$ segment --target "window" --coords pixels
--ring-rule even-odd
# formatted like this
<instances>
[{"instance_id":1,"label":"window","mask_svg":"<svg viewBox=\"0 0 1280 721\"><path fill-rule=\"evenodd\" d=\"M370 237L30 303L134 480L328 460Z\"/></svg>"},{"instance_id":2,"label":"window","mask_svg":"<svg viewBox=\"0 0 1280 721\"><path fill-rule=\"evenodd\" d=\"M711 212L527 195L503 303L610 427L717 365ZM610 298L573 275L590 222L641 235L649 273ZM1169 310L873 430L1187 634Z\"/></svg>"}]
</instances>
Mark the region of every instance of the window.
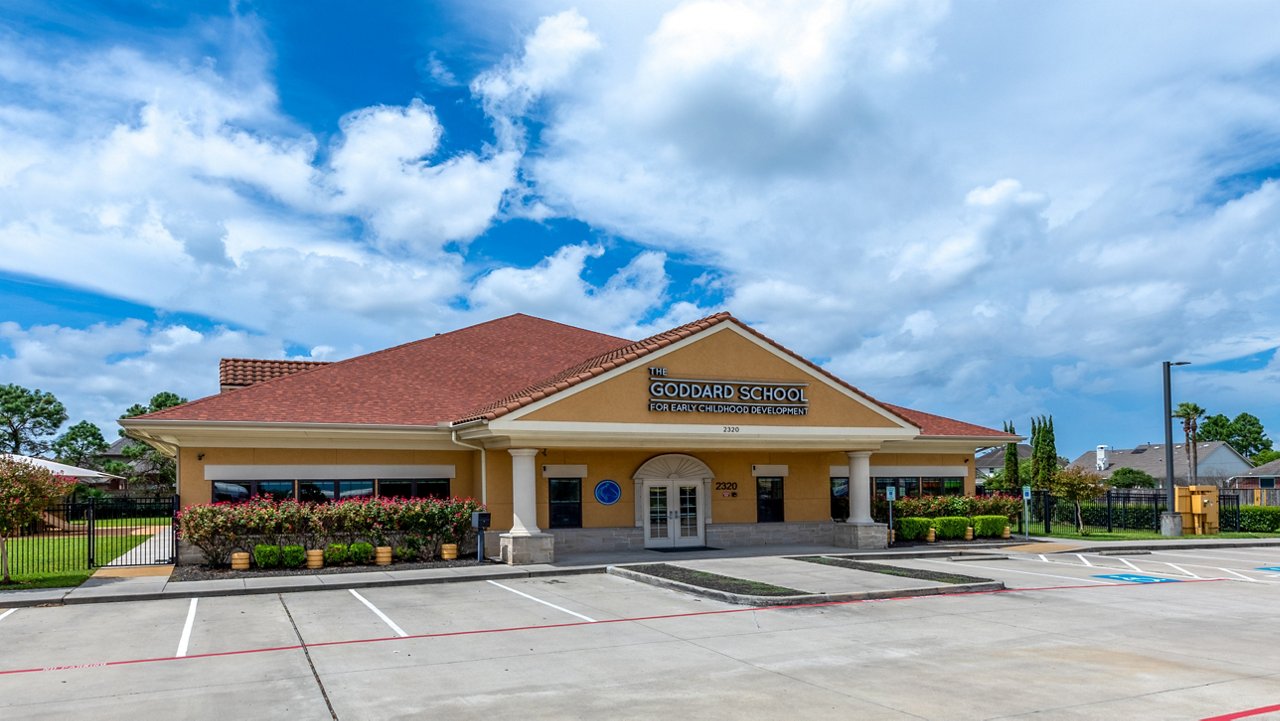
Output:
<instances>
[{"instance_id":1,"label":"window","mask_svg":"<svg viewBox=\"0 0 1280 721\"><path fill-rule=\"evenodd\" d=\"M253 495L251 483L247 482L239 482L215 481L213 484L212 495L213 502L233 502L246 501Z\"/></svg>"},{"instance_id":2,"label":"window","mask_svg":"<svg viewBox=\"0 0 1280 721\"><path fill-rule=\"evenodd\" d=\"M922 494L927 495L937 495L944 496L963 495L963 483L964 479L961 477L925 477L920 479L920 485Z\"/></svg>"},{"instance_id":3,"label":"window","mask_svg":"<svg viewBox=\"0 0 1280 721\"><path fill-rule=\"evenodd\" d=\"M253 495L267 496L277 501L294 498L294 485L293 481L256 481L254 487Z\"/></svg>"},{"instance_id":4,"label":"window","mask_svg":"<svg viewBox=\"0 0 1280 721\"><path fill-rule=\"evenodd\" d=\"M831 516L834 521L845 521L849 515L849 479L845 477L832 477L830 481L831 495L830 502Z\"/></svg>"},{"instance_id":5,"label":"window","mask_svg":"<svg viewBox=\"0 0 1280 721\"><path fill-rule=\"evenodd\" d=\"M377 492L379 496L409 498L432 498L445 499L450 497L450 479L395 479L393 480L379 480Z\"/></svg>"},{"instance_id":6,"label":"window","mask_svg":"<svg viewBox=\"0 0 1280 721\"><path fill-rule=\"evenodd\" d=\"M582 528L581 479L577 478L549 478L548 483L549 519L551 528Z\"/></svg>"},{"instance_id":7,"label":"window","mask_svg":"<svg viewBox=\"0 0 1280 721\"><path fill-rule=\"evenodd\" d=\"M761 523L774 522L782 522L784 518L783 478L779 477L757 477L757 522Z\"/></svg>"}]
</instances>

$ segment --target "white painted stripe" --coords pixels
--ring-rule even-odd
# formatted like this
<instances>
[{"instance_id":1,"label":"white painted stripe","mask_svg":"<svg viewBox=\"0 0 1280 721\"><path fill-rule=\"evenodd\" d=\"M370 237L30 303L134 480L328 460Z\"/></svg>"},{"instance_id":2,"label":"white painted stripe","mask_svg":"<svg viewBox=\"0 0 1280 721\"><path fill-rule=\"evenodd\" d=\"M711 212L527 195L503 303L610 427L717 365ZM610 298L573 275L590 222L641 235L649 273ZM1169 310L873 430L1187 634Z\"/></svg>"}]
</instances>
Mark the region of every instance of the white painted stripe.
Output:
<instances>
[{"instance_id":1,"label":"white painted stripe","mask_svg":"<svg viewBox=\"0 0 1280 721\"><path fill-rule=\"evenodd\" d=\"M5 618L14 613L18 609L14 608L4 612L3 614L0 614L0 621L4 620Z\"/></svg>"},{"instance_id":2,"label":"white painted stripe","mask_svg":"<svg viewBox=\"0 0 1280 721\"><path fill-rule=\"evenodd\" d=\"M1249 582L1263 582L1257 579L1251 578L1242 574L1227 568L1215 567L1216 569L1233 575L1239 578Z\"/></svg>"},{"instance_id":3,"label":"white painted stripe","mask_svg":"<svg viewBox=\"0 0 1280 721\"><path fill-rule=\"evenodd\" d=\"M489 579L488 583L552 608L581 619L592 623L596 622L596 620L584 615L567 609L497 582Z\"/></svg>"},{"instance_id":4,"label":"white painted stripe","mask_svg":"<svg viewBox=\"0 0 1280 721\"><path fill-rule=\"evenodd\" d=\"M1133 570L1141 572L1143 570L1138 567L1129 561L1123 558L1118 558L1115 560L1119 560Z\"/></svg>"},{"instance_id":5,"label":"white painted stripe","mask_svg":"<svg viewBox=\"0 0 1280 721\"><path fill-rule=\"evenodd\" d=\"M374 605L355 590L349 589L351 594L368 608L376 615L390 628L400 637L408 637L407 633Z\"/></svg>"},{"instance_id":6,"label":"white painted stripe","mask_svg":"<svg viewBox=\"0 0 1280 721\"><path fill-rule=\"evenodd\" d=\"M191 598L188 611L178 647L174 657L181 658L187 655L190 637L192 630L197 608L198 598Z\"/></svg>"},{"instance_id":7,"label":"white painted stripe","mask_svg":"<svg viewBox=\"0 0 1280 721\"><path fill-rule=\"evenodd\" d=\"M1187 570L1176 564L1165 562L1165 564L1178 571L1184 574L1197 579L1201 577Z\"/></svg>"},{"instance_id":8,"label":"white painted stripe","mask_svg":"<svg viewBox=\"0 0 1280 721\"><path fill-rule=\"evenodd\" d=\"M1089 567L1093 567L1093 564L1086 559L1083 554L1076 553L1078 554L1074 554L1085 566Z\"/></svg>"},{"instance_id":9,"label":"white painted stripe","mask_svg":"<svg viewBox=\"0 0 1280 721\"><path fill-rule=\"evenodd\" d=\"M1062 579L1079 582L1091 583L1103 585L1117 585L1117 583L1093 579L1057 575L1032 572L1006 568L982 566L976 565L970 562L964 562L963 568L979 568L987 570L1002 571L1052 578ZM913 561L925 563L946 564L954 571L956 567L953 562L945 561L932 561L925 559L912 559ZM1078 564L1066 564L1074 566Z\"/></svg>"},{"instance_id":10,"label":"white painted stripe","mask_svg":"<svg viewBox=\"0 0 1280 721\"><path fill-rule=\"evenodd\" d=\"M1039 559L1044 562L1048 563L1049 561L1046 556L1045 554L1038 554Z\"/></svg>"},{"instance_id":11,"label":"white painted stripe","mask_svg":"<svg viewBox=\"0 0 1280 721\"><path fill-rule=\"evenodd\" d=\"M1185 558L1204 560L1214 560L1238 562L1244 561L1244 559L1228 557L1224 557L1184 552L1183 553L1162 551L1152 551L1152 554L1171 556L1179 556ZM1193 565L1207 565L1205 564L1190 564Z\"/></svg>"}]
</instances>

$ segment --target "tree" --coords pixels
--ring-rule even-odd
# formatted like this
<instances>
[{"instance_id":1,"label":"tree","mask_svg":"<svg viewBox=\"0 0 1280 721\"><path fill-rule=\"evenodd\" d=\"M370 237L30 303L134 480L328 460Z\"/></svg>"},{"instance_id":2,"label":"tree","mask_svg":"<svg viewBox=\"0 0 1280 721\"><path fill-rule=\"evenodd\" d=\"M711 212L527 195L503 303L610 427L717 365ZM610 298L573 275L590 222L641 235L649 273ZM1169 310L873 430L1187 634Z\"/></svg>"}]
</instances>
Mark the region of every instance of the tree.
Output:
<instances>
[{"instance_id":1,"label":"tree","mask_svg":"<svg viewBox=\"0 0 1280 721\"><path fill-rule=\"evenodd\" d=\"M1052 485L1054 474L1059 465L1058 461L1052 416L1042 416L1032 419L1032 437L1031 441L1032 449L1030 475L1030 482L1036 489L1047 489Z\"/></svg>"},{"instance_id":2,"label":"tree","mask_svg":"<svg viewBox=\"0 0 1280 721\"><path fill-rule=\"evenodd\" d=\"M1197 436L1200 440L1206 442L1219 441L1231 443L1231 421L1223 414L1215 414L1204 418L1198 427Z\"/></svg>"},{"instance_id":3,"label":"tree","mask_svg":"<svg viewBox=\"0 0 1280 721\"><path fill-rule=\"evenodd\" d=\"M141 486L144 490L154 493L170 490L176 487L176 464L174 460L152 447L135 441L124 446L120 452L132 463L133 469L125 467L126 473L119 473L115 470L107 469L108 473L128 476L130 488ZM163 391L154 395L147 405L135 404L129 407L121 417L127 418L154 412L186 403L186 399L168 391Z\"/></svg>"},{"instance_id":4,"label":"tree","mask_svg":"<svg viewBox=\"0 0 1280 721\"><path fill-rule=\"evenodd\" d=\"M55 433L68 417L65 408L52 393L43 392L38 389L33 391L18 385L9 384L0 387L0 431L3 435L0 451L21 455L38 455L49 449L49 443L45 439Z\"/></svg>"},{"instance_id":5,"label":"tree","mask_svg":"<svg viewBox=\"0 0 1280 721\"><path fill-rule=\"evenodd\" d=\"M46 468L19 459L4 457L0 459L0 569L2 576L0 583L11 583L7 540L19 534L22 527L37 519L40 513L52 502L66 493L74 483L72 479L56 476Z\"/></svg>"},{"instance_id":6,"label":"tree","mask_svg":"<svg viewBox=\"0 0 1280 721\"><path fill-rule=\"evenodd\" d=\"M1185 450L1188 461L1188 481L1190 485L1195 485L1197 481L1198 452L1197 445L1197 427L1199 419L1205 414L1205 410L1193 402L1181 402L1173 413L1173 417L1182 419L1185 438Z\"/></svg>"},{"instance_id":7,"label":"tree","mask_svg":"<svg viewBox=\"0 0 1280 721\"><path fill-rule=\"evenodd\" d=\"M1251 462L1256 466L1260 466L1278 459L1280 459L1280 451L1274 450L1266 450L1255 455L1250 458Z\"/></svg>"},{"instance_id":8,"label":"tree","mask_svg":"<svg viewBox=\"0 0 1280 721\"><path fill-rule=\"evenodd\" d=\"M1018 445L1016 441L1012 441L1005 445L1004 470L1004 478L1003 480L1007 488L1017 488L1020 484ZM1008 420L1004 427L1005 432L1012 434L1016 433L1013 422Z\"/></svg>"},{"instance_id":9,"label":"tree","mask_svg":"<svg viewBox=\"0 0 1280 721\"><path fill-rule=\"evenodd\" d=\"M1078 533L1083 533L1083 525L1081 503L1094 499L1105 492L1105 484L1099 474L1093 471L1075 466L1055 469L1050 489L1054 496L1071 501L1074 505L1075 525Z\"/></svg>"},{"instance_id":10,"label":"tree","mask_svg":"<svg viewBox=\"0 0 1280 721\"><path fill-rule=\"evenodd\" d=\"M109 448L98 426L88 421L81 421L70 428L51 444L51 448L59 462L86 468L97 468L99 464L98 457L105 453Z\"/></svg>"},{"instance_id":11,"label":"tree","mask_svg":"<svg viewBox=\"0 0 1280 721\"><path fill-rule=\"evenodd\" d=\"M1267 437L1261 421L1254 415L1247 413L1240 413L1229 423L1230 437L1226 440L1238 452L1247 458L1255 456L1262 452L1271 450L1273 444L1271 439Z\"/></svg>"},{"instance_id":12,"label":"tree","mask_svg":"<svg viewBox=\"0 0 1280 721\"><path fill-rule=\"evenodd\" d=\"M1127 467L1122 467L1113 471L1109 479L1111 485L1117 488L1154 488L1158 486L1158 480L1144 471Z\"/></svg>"}]
</instances>

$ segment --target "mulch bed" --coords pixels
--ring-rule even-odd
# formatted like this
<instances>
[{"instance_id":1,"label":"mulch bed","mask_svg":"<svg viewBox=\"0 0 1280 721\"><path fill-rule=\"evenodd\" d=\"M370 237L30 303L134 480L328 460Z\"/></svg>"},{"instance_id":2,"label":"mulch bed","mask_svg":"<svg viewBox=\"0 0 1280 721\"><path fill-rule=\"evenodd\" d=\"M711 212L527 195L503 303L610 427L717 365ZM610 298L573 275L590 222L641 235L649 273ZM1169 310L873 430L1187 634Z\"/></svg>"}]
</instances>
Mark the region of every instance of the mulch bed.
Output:
<instances>
[{"instance_id":1,"label":"mulch bed","mask_svg":"<svg viewBox=\"0 0 1280 721\"><path fill-rule=\"evenodd\" d=\"M894 566L881 563L870 563L825 556L794 557L795 560L824 565L832 566L928 581L953 584L987 583L990 579L950 573Z\"/></svg>"},{"instance_id":2,"label":"mulch bed","mask_svg":"<svg viewBox=\"0 0 1280 721\"><path fill-rule=\"evenodd\" d=\"M743 595L768 596L790 596L805 595L806 592L765 583L732 577L666 564L643 564L623 566L628 570L708 589Z\"/></svg>"},{"instance_id":3,"label":"mulch bed","mask_svg":"<svg viewBox=\"0 0 1280 721\"><path fill-rule=\"evenodd\" d=\"M482 564L473 558L446 561L416 562L397 562L388 566L362 565L327 566L320 569L292 568L256 569L245 571L237 571L226 568L212 568L201 565L180 565L175 567L170 577L170 581L197 581L227 579L256 578L291 576L324 575L378 571L388 571L477 566Z\"/></svg>"}]
</instances>

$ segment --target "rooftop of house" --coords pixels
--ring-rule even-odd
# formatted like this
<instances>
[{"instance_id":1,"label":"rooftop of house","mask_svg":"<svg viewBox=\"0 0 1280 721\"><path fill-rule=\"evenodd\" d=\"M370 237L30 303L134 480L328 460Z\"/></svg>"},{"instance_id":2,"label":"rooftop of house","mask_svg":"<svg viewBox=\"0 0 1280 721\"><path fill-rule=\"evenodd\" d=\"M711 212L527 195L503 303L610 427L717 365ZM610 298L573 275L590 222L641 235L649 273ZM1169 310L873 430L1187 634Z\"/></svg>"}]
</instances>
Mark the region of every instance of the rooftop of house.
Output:
<instances>
[{"instance_id":1,"label":"rooftop of house","mask_svg":"<svg viewBox=\"0 0 1280 721\"><path fill-rule=\"evenodd\" d=\"M1004 432L879 401L755 331L726 313L718 313L636 342L522 314L516 314L338 362L223 360L219 378L248 384L138 418L149 420L222 421L436 426L478 419L491 420L557 393L721 323L731 322L808 366L812 370L920 428L923 436L956 437L1008 437Z\"/></svg>"},{"instance_id":2,"label":"rooftop of house","mask_svg":"<svg viewBox=\"0 0 1280 721\"><path fill-rule=\"evenodd\" d=\"M1096 471L1106 479L1117 469L1126 467L1145 472L1158 479L1163 478L1166 474L1164 444L1141 444L1132 449L1107 449L1105 457L1105 468L1097 468L1097 450L1086 452L1073 461L1070 465ZM1186 479L1188 475L1188 462L1185 444L1173 444L1173 476L1178 479ZM1216 452L1225 448L1230 453L1239 457L1233 448L1221 441L1198 442L1196 450L1199 460L1203 461ZM1246 466L1248 462L1241 457L1240 459Z\"/></svg>"}]
</instances>

